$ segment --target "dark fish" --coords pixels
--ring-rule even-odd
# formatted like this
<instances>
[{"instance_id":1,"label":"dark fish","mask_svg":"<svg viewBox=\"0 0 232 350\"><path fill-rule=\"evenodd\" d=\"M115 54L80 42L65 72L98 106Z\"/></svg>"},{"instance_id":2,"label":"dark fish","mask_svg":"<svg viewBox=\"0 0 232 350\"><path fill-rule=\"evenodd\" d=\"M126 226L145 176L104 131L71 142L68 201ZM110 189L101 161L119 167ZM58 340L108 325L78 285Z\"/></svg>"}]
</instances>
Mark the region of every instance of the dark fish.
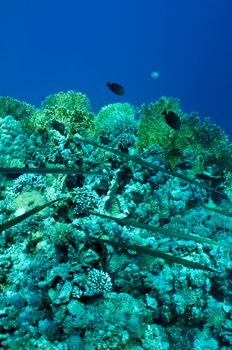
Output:
<instances>
[{"instance_id":1,"label":"dark fish","mask_svg":"<svg viewBox=\"0 0 232 350\"><path fill-rule=\"evenodd\" d=\"M107 87L114 93L120 96L123 96L125 92L125 91L124 87L120 85L121 84L107 82L106 87Z\"/></svg>"},{"instance_id":2,"label":"dark fish","mask_svg":"<svg viewBox=\"0 0 232 350\"><path fill-rule=\"evenodd\" d=\"M208 181L212 181L211 182L214 186L218 186L219 185L223 182L224 182L224 177L219 175L211 175L200 173L198 174L196 174L196 178L201 179Z\"/></svg>"},{"instance_id":3,"label":"dark fish","mask_svg":"<svg viewBox=\"0 0 232 350\"><path fill-rule=\"evenodd\" d=\"M210 180L210 181L214 179L215 177L205 174L201 173L197 174L196 173L196 178L204 180Z\"/></svg>"},{"instance_id":4,"label":"dark fish","mask_svg":"<svg viewBox=\"0 0 232 350\"><path fill-rule=\"evenodd\" d=\"M181 127L181 123L180 119L177 114L171 111L167 112L166 108L162 114L163 115L164 115L166 123L172 128L175 130L177 130Z\"/></svg>"}]
</instances>

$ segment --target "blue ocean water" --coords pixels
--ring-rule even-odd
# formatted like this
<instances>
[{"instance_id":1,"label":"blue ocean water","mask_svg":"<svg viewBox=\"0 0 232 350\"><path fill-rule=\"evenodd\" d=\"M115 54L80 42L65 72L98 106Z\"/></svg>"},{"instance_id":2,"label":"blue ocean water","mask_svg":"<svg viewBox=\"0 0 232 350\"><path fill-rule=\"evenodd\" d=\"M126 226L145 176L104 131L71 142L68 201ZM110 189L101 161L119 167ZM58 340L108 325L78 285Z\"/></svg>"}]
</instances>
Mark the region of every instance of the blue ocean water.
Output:
<instances>
[{"instance_id":1,"label":"blue ocean water","mask_svg":"<svg viewBox=\"0 0 232 350\"><path fill-rule=\"evenodd\" d=\"M232 65L231 16L232 4L230 0L175 0L116 0L65 0L42 0L38 1L24 0L0 0L0 22L1 44L0 67L0 95L22 99L39 107L42 98L52 93L74 89L87 94L95 111L105 104L120 101L126 101L137 106L156 100L160 96L170 96L181 99L181 106L185 112L197 111L202 119L208 116L231 136L231 95ZM124 85L126 92L124 97L118 98L105 89L105 85L108 80L118 82ZM152 70L160 73L159 78L155 80L150 77Z\"/></svg>"}]
</instances>

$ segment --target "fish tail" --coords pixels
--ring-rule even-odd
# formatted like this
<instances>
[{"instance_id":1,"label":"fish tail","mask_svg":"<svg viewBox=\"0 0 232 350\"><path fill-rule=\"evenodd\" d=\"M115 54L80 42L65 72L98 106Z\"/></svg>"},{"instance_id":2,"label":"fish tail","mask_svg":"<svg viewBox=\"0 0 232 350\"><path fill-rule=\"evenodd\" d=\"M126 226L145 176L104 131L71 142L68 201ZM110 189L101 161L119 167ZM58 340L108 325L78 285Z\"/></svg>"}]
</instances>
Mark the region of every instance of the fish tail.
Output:
<instances>
[{"instance_id":1,"label":"fish tail","mask_svg":"<svg viewBox=\"0 0 232 350\"><path fill-rule=\"evenodd\" d=\"M162 115L166 115L165 116L167 115L167 110L165 108L164 111L163 110Z\"/></svg>"}]
</instances>

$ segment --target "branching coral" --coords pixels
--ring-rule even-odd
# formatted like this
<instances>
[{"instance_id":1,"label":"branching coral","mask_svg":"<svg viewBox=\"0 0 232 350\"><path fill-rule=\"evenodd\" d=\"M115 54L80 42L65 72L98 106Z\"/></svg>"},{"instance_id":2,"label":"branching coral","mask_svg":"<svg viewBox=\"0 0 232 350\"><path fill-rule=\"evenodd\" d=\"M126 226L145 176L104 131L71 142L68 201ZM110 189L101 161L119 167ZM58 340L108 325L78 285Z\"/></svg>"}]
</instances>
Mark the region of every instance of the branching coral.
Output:
<instances>
[{"instance_id":1,"label":"branching coral","mask_svg":"<svg viewBox=\"0 0 232 350\"><path fill-rule=\"evenodd\" d=\"M97 202L97 196L96 192L95 194L87 187L83 188L74 188L73 193L73 201L75 204L74 213L77 214L82 214L87 210L91 209L96 206Z\"/></svg>"},{"instance_id":2,"label":"branching coral","mask_svg":"<svg viewBox=\"0 0 232 350\"><path fill-rule=\"evenodd\" d=\"M179 110L178 100L161 98L157 103L141 107L142 116L148 118L140 132L148 133L152 127L149 118L159 121L160 134L148 136L151 143L141 147L142 155L135 146L137 135L137 124L134 120L135 110L128 104L115 104L103 107L89 128L77 129L73 118L66 125L64 120L70 117L70 112L81 111L88 119L90 111L88 100L77 92L57 93L45 99L40 112L47 113L43 126L43 134L36 133L31 129L31 138L40 140L40 147L24 154L23 160L19 165L6 162L6 158L16 159L20 149L18 140L13 142L18 127L23 145L27 145L28 136L21 127L21 123L10 117L1 119L4 126L9 121L7 128L3 128L2 153L0 173L2 177L0 205L0 264L2 268L0 279L0 347L15 349L47 348L63 350L69 348L139 350L170 349L199 349L209 344L213 348L229 349L232 342L230 333L232 316L230 284L231 262L229 247L231 242L230 193L228 187L224 187L225 193L217 186L223 182L220 152L231 153L220 130L208 122L201 126L196 116L187 116ZM168 129L161 115L163 108L177 112L181 119L183 128L176 131ZM198 168L204 171L207 167L207 174L194 175ZM87 130L92 132L93 138L82 138ZM175 171L167 169L163 163L179 168ZM216 204L221 204L221 209L214 209ZM165 137L169 135L171 139L170 144ZM147 142L146 136L139 141ZM19 215L11 220L12 214Z\"/></svg>"},{"instance_id":3,"label":"branching coral","mask_svg":"<svg viewBox=\"0 0 232 350\"><path fill-rule=\"evenodd\" d=\"M86 287L84 293L84 295L89 296L99 295L111 291L112 287L111 279L108 273L96 269L92 269L88 274L86 282Z\"/></svg>"}]
</instances>

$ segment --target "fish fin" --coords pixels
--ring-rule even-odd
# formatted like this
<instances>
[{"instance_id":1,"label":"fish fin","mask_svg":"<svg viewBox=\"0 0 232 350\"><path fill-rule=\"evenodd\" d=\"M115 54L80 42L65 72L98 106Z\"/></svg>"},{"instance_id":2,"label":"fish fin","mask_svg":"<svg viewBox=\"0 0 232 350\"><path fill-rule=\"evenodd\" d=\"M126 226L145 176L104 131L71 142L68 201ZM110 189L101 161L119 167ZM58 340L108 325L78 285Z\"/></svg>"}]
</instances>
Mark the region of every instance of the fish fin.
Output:
<instances>
[{"instance_id":1,"label":"fish fin","mask_svg":"<svg viewBox=\"0 0 232 350\"><path fill-rule=\"evenodd\" d=\"M164 111L163 110L162 115L166 116L167 114L167 110L165 108Z\"/></svg>"}]
</instances>

